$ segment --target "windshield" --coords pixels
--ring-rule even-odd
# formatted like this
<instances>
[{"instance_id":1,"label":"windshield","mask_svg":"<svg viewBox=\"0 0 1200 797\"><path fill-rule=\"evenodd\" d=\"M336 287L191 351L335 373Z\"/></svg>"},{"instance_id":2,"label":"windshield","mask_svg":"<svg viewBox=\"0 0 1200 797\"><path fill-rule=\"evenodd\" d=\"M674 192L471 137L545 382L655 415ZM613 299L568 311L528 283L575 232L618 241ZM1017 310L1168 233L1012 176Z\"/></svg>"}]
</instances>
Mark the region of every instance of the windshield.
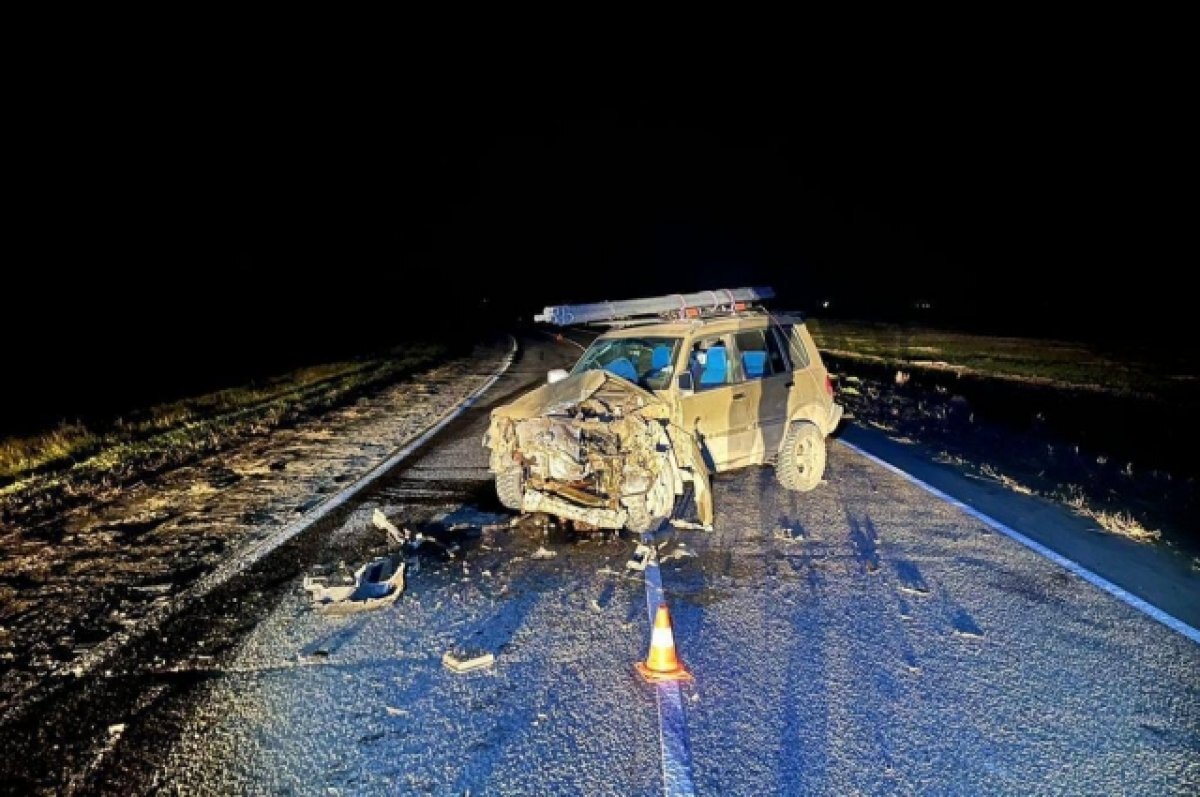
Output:
<instances>
[{"instance_id":1,"label":"windshield","mask_svg":"<svg viewBox=\"0 0 1200 797\"><path fill-rule=\"evenodd\" d=\"M573 368L572 373L576 374L591 370L604 369L646 388L653 390L664 390L669 383L680 344L680 338L658 337L640 337L636 338L601 338L596 340Z\"/></svg>"}]
</instances>

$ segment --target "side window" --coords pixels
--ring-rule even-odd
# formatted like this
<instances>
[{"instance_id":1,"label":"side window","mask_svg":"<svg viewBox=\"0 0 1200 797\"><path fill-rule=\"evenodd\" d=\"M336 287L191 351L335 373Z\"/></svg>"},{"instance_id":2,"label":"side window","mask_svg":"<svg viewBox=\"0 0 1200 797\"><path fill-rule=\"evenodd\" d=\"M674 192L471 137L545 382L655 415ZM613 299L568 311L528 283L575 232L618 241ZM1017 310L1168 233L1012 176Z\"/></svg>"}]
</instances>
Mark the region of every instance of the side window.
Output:
<instances>
[{"instance_id":1,"label":"side window","mask_svg":"<svg viewBox=\"0 0 1200 797\"><path fill-rule=\"evenodd\" d=\"M784 339L787 345L787 350L792 363L793 370L801 370L809 366L810 360L803 338L798 328L790 324L777 327L777 331Z\"/></svg>"},{"instance_id":2,"label":"side window","mask_svg":"<svg viewBox=\"0 0 1200 797\"><path fill-rule=\"evenodd\" d=\"M693 376L693 381L697 390L702 390L722 386L731 382L730 353L723 339L718 336L696 340L689 354L688 366Z\"/></svg>"},{"instance_id":3,"label":"side window","mask_svg":"<svg viewBox=\"0 0 1200 797\"><path fill-rule=\"evenodd\" d=\"M739 354L742 374L746 380L760 379L786 371L785 361L779 343L773 334L768 334L770 330L752 330L739 333L734 337Z\"/></svg>"},{"instance_id":4,"label":"side window","mask_svg":"<svg viewBox=\"0 0 1200 797\"><path fill-rule=\"evenodd\" d=\"M770 330L765 330L768 358L771 368L771 373L776 374L784 373L788 371L787 360L784 355L777 336Z\"/></svg>"}]
</instances>

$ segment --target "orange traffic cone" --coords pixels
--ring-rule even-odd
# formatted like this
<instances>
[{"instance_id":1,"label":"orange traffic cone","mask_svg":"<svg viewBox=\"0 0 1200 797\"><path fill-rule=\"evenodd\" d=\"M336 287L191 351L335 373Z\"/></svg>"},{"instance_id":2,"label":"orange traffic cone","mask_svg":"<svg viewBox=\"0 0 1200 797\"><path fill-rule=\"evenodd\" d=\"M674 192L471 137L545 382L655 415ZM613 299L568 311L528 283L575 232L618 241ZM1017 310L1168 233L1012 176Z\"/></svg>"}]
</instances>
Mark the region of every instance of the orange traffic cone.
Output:
<instances>
[{"instance_id":1,"label":"orange traffic cone","mask_svg":"<svg viewBox=\"0 0 1200 797\"><path fill-rule=\"evenodd\" d=\"M668 609L665 603L659 605L656 613L647 660L643 663L639 661L635 666L638 672L649 682L692 680L693 676L685 669L676 654L671 623Z\"/></svg>"}]
</instances>

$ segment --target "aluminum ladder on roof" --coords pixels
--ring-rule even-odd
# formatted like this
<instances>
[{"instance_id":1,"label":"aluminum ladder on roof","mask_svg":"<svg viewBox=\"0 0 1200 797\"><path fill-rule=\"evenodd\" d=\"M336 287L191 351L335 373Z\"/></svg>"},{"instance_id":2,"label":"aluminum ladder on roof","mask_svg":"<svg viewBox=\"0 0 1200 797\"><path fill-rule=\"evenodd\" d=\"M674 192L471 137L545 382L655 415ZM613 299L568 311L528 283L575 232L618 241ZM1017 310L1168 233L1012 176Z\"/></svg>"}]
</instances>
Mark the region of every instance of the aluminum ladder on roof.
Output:
<instances>
[{"instance_id":1,"label":"aluminum ladder on roof","mask_svg":"<svg viewBox=\"0 0 1200 797\"><path fill-rule=\"evenodd\" d=\"M542 313L534 316L534 321L561 326L618 320L642 316L669 316L676 313L679 317L687 317L692 309L694 315L704 311L732 311L744 309L746 304L773 298L775 294L771 287L724 289L687 294L672 294L664 296L587 304L547 306Z\"/></svg>"}]
</instances>

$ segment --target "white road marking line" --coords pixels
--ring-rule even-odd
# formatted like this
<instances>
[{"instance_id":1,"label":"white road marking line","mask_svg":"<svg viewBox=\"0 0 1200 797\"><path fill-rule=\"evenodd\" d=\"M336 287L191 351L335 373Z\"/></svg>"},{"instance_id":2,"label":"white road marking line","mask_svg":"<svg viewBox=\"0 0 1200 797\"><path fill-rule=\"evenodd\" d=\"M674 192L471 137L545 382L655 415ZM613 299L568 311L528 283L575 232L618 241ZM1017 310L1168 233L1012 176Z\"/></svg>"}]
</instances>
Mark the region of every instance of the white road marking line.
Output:
<instances>
[{"instance_id":1,"label":"white road marking line","mask_svg":"<svg viewBox=\"0 0 1200 797\"><path fill-rule=\"evenodd\" d=\"M695 793L692 772L691 756L681 689L678 682L655 683L660 729L660 748L662 764L664 796L669 797L692 797ZM658 605L666 602L663 592L661 577L656 555L647 564L644 571L648 616L652 629ZM652 533L643 536L644 543L653 547L654 542Z\"/></svg>"},{"instance_id":2,"label":"white road marking line","mask_svg":"<svg viewBox=\"0 0 1200 797\"><path fill-rule=\"evenodd\" d=\"M987 525L1046 558L1194 642L1200 645L1200 631L1193 627L1082 566L980 511L949 495L894 465L844 440L838 440L840 444L881 466Z\"/></svg>"},{"instance_id":3,"label":"white road marking line","mask_svg":"<svg viewBox=\"0 0 1200 797\"><path fill-rule=\"evenodd\" d=\"M455 407L445 413L419 436L342 490L295 521L237 554L171 601L160 605L143 616L138 624L108 638L75 661L72 665L77 677L87 673L134 640L159 627L171 616L212 592L350 500L417 450L449 423L470 408L511 366L517 352L517 340L510 335L510 349L500 366L486 382ZM0 719L0 724L20 714L26 706L18 700Z\"/></svg>"}]
</instances>

